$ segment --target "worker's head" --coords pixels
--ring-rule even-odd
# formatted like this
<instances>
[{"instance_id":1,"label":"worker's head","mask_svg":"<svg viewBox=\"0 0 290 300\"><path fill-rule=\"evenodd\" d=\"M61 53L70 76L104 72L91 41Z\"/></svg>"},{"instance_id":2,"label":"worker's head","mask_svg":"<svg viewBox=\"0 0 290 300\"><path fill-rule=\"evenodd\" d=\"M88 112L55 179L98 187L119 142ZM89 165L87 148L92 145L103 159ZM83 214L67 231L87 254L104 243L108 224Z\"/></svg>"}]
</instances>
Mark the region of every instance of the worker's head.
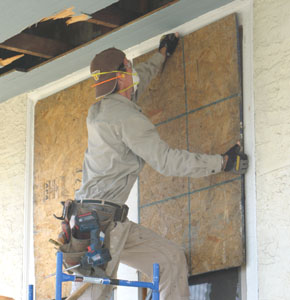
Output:
<instances>
[{"instance_id":1,"label":"worker's head","mask_svg":"<svg viewBox=\"0 0 290 300\"><path fill-rule=\"evenodd\" d=\"M95 78L96 82L96 97L98 98L112 93L116 91L120 91L127 90L129 94L133 88L132 70L132 66L130 62L122 51L115 48L111 48L106 50L105 50L95 56L91 63L90 67L91 75Z\"/></svg>"}]
</instances>

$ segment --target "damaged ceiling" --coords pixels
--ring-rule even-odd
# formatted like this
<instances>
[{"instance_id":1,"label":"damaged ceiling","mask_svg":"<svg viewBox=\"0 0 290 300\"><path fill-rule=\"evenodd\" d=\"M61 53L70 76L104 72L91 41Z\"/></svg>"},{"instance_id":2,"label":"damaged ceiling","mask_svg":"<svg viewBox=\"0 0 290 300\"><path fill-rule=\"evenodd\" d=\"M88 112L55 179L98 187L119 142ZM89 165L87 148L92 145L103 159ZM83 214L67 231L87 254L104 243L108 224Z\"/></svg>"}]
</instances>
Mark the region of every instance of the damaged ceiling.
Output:
<instances>
[{"instance_id":1,"label":"damaged ceiling","mask_svg":"<svg viewBox=\"0 0 290 300\"><path fill-rule=\"evenodd\" d=\"M27 0L23 1L15 0L1 0L0 5L1 22L0 43L0 102L22 93L35 89L79 70L87 66L94 55L98 52L110 47L115 47L125 50L139 43L170 30L207 12L233 1L233 0L103 0L57 0Z\"/></svg>"},{"instance_id":2,"label":"damaged ceiling","mask_svg":"<svg viewBox=\"0 0 290 300\"><path fill-rule=\"evenodd\" d=\"M87 5L82 5L74 6L61 10L50 16L47 16L41 19L35 24L31 24L19 33L0 43L0 74L2 76L12 71L18 71L27 72L38 66L67 53L85 45L118 28L153 11L176 1L177 0L160 0L156 1L148 0L120 0L110 5L102 8L94 6L88 1Z\"/></svg>"}]
</instances>

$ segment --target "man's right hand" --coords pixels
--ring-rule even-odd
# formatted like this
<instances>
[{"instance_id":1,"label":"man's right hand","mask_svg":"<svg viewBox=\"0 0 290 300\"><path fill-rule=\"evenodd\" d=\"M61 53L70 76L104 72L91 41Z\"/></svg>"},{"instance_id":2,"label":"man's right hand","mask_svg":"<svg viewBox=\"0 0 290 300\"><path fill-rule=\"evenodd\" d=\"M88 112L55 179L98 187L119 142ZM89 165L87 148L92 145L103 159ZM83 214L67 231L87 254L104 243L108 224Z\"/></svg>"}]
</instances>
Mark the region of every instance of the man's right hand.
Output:
<instances>
[{"instance_id":1,"label":"man's right hand","mask_svg":"<svg viewBox=\"0 0 290 300\"><path fill-rule=\"evenodd\" d=\"M239 143L237 143L225 153L223 155L223 162L224 160L223 166L223 170L226 172L230 171L239 174L245 174L247 170L248 166L248 158L246 154L240 152L240 148L241 148Z\"/></svg>"}]
</instances>

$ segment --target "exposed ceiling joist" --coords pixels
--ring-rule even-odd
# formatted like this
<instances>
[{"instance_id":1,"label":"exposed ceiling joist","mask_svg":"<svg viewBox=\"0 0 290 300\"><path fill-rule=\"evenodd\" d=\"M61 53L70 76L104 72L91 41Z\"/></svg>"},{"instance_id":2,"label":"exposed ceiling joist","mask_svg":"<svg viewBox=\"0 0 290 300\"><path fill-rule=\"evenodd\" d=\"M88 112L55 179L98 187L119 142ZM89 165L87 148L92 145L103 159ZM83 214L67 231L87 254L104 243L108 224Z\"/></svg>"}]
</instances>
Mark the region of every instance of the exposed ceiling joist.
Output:
<instances>
[{"instance_id":1,"label":"exposed ceiling joist","mask_svg":"<svg viewBox=\"0 0 290 300\"><path fill-rule=\"evenodd\" d=\"M70 17L66 22L67 25L70 25L74 23L85 21L89 18L89 16L84 14L80 14L82 15L74 16Z\"/></svg>"},{"instance_id":2,"label":"exposed ceiling joist","mask_svg":"<svg viewBox=\"0 0 290 300\"><path fill-rule=\"evenodd\" d=\"M35 66L40 64L46 61L46 59L45 58L37 57L25 54L21 57L7 65L1 68L0 69L0 76L4 74L8 74L11 72L15 71L26 72L31 68L35 67ZM27 67L28 65L29 67L29 68Z\"/></svg>"},{"instance_id":3,"label":"exposed ceiling joist","mask_svg":"<svg viewBox=\"0 0 290 300\"><path fill-rule=\"evenodd\" d=\"M18 52L23 54L27 54L35 56L49 59L60 53L64 52L70 49L70 46L60 41L55 40L47 38L40 37L35 35L25 33L21 33L13 37L0 44L0 48Z\"/></svg>"},{"instance_id":4,"label":"exposed ceiling joist","mask_svg":"<svg viewBox=\"0 0 290 300\"><path fill-rule=\"evenodd\" d=\"M114 22L110 22L103 20L100 18L92 18L87 20L90 24L91 23L95 24L100 25L111 28L114 29L112 28L116 28L120 25L118 25Z\"/></svg>"},{"instance_id":5,"label":"exposed ceiling joist","mask_svg":"<svg viewBox=\"0 0 290 300\"><path fill-rule=\"evenodd\" d=\"M119 1L97 11L90 12L90 11L81 12L74 6L56 12L50 16L43 18L38 22L27 27L23 31L1 43L0 44L0 59L2 59L2 67L6 67L7 61L3 62L6 58L22 54L29 55L32 57L22 59L14 63L6 68L2 68L0 72L0 76L4 76L5 74L14 70L22 70L26 72L30 71L35 67L43 63L48 63L57 57L65 55L79 47L84 46L103 35L115 30L152 11L149 4L149 0L119 0ZM173 2L178 0L156 0L155 5L159 7L167 3ZM110 0L107 4L116 1ZM9 51L9 53L3 51Z\"/></svg>"}]
</instances>

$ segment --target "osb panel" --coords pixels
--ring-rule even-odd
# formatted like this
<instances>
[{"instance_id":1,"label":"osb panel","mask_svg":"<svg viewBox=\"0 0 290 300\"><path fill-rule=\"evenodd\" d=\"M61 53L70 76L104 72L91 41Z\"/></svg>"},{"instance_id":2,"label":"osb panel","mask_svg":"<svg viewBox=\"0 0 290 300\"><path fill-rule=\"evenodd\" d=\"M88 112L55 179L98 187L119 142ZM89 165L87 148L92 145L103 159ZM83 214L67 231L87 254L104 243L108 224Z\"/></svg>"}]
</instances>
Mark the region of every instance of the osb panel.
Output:
<instances>
[{"instance_id":1,"label":"osb panel","mask_svg":"<svg viewBox=\"0 0 290 300\"><path fill-rule=\"evenodd\" d=\"M184 52L186 59L186 80L188 107L189 111L213 102L219 99L225 98L240 92L240 87L238 67L236 19L236 15L232 15L203 28L184 37Z\"/></svg>"},{"instance_id":2,"label":"osb panel","mask_svg":"<svg viewBox=\"0 0 290 300\"><path fill-rule=\"evenodd\" d=\"M145 207L141 209L140 218L142 225L154 231L164 237L175 242L183 247L188 254L189 238L189 221L188 200L188 196L166 201L156 205Z\"/></svg>"},{"instance_id":3,"label":"osb panel","mask_svg":"<svg viewBox=\"0 0 290 300\"><path fill-rule=\"evenodd\" d=\"M240 97L234 97L225 101L205 108L188 115L188 131L189 151L200 153L214 154L218 153L222 154L238 141L240 138L240 134L239 130L240 126L239 113L240 109ZM207 177L190 179L190 191L196 190L204 187L213 185L217 183L237 177L235 174L223 172Z\"/></svg>"},{"instance_id":4,"label":"osb panel","mask_svg":"<svg viewBox=\"0 0 290 300\"><path fill-rule=\"evenodd\" d=\"M182 46L180 42L173 57L168 58L167 62L162 72L152 81L147 90L138 101L142 108L143 113L150 118L153 123L156 124L160 123L185 112L186 107L185 102L184 79L184 70L182 52ZM146 60L158 50L156 50L135 59L133 64L137 64Z\"/></svg>"},{"instance_id":5,"label":"osb panel","mask_svg":"<svg viewBox=\"0 0 290 300\"><path fill-rule=\"evenodd\" d=\"M184 177L171 177L164 176L159 173L146 164L139 177L139 182L140 204L141 206L152 202L160 200L165 198L182 194L187 192L187 184L188 180ZM161 138L168 143L170 147L180 149L186 149L186 119L187 118L183 117L161 125L157 127L159 133Z\"/></svg>"},{"instance_id":6,"label":"osb panel","mask_svg":"<svg viewBox=\"0 0 290 300\"><path fill-rule=\"evenodd\" d=\"M37 103L35 109L34 177L34 240L36 272L36 294L38 299L50 299L54 298L55 288L55 278L44 279L44 276L55 272L56 263L55 250L53 245L48 242L50 238L56 239L60 228L60 222L53 217L53 214L60 215L62 210L60 202L70 198L73 199L75 190L79 188L82 176L82 165L83 157L87 144L86 118L88 109L95 99L94 94L94 90L90 88L92 80L90 79L49 97ZM68 294L69 290L69 284L64 284L63 295Z\"/></svg>"},{"instance_id":7,"label":"osb panel","mask_svg":"<svg viewBox=\"0 0 290 300\"><path fill-rule=\"evenodd\" d=\"M150 229L164 237L176 243L182 247L185 251L187 257L188 265L190 260L189 253L190 253L189 246L189 219L188 200L188 196L175 199L168 200L157 205L149 206L142 208L140 212L140 220L142 225ZM142 273L140 279L140 280L145 281L152 281L153 277L149 277Z\"/></svg>"},{"instance_id":8,"label":"osb panel","mask_svg":"<svg viewBox=\"0 0 290 300\"><path fill-rule=\"evenodd\" d=\"M165 112L156 110L158 103L163 103L162 94L147 93L146 97L155 98L149 100L145 98L139 103L154 123L166 122L157 127L163 139L168 142L171 147L184 149L188 147L189 151L212 154L223 153L241 139L240 132L240 119L241 93L239 69L236 16L232 15L184 37L178 46L178 50L170 59L180 62L180 67L185 66L185 79L177 89L171 81L172 87L166 86L170 94L175 95L176 90L185 91L187 109L182 118L178 117L184 111L169 108L172 104L183 107L184 98L176 98L173 102L163 104ZM189 245L185 247L187 256L190 260L191 272L195 274L242 265L244 259L243 236L243 219L241 205L241 178L237 175L229 173L222 173L199 179L190 179L190 185L187 184L187 178L178 186L180 178L174 177L169 179L159 174L146 165L140 176L139 186L141 223L182 245L185 243L184 237L189 231L187 227L189 212L191 217ZM168 218L162 216L168 213L166 206L179 203L175 198L178 194L185 200L186 194L190 196L191 211L185 205L182 210L183 218ZM172 68L158 77L154 83L156 87L162 89L161 79L169 77L181 73ZM188 143L177 145L168 141L179 141L181 133L183 138L183 128L179 122L185 119L185 135ZM148 112L153 107L158 113L152 117ZM175 213L179 215L179 207L175 206ZM175 231L175 226L180 226L180 232ZM167 115L168 120L159 117ZM138 60L147 59L147 55ZM166 114L166 109L171 112Z\"/></svg>"},{"instance_id":9,"label":"osb panel","mask_svg":"<svg viewBox=\"0 0 290 300\"><path fill-rule=\"evenodd\" d=\"M228 267L240 266L243 262L244 258L242 226L241 187L241 181L237 180L230 183L197 193L191 194L191 247L192 273L197 274L222 269Z\"/></svg>"}]
</instances>

